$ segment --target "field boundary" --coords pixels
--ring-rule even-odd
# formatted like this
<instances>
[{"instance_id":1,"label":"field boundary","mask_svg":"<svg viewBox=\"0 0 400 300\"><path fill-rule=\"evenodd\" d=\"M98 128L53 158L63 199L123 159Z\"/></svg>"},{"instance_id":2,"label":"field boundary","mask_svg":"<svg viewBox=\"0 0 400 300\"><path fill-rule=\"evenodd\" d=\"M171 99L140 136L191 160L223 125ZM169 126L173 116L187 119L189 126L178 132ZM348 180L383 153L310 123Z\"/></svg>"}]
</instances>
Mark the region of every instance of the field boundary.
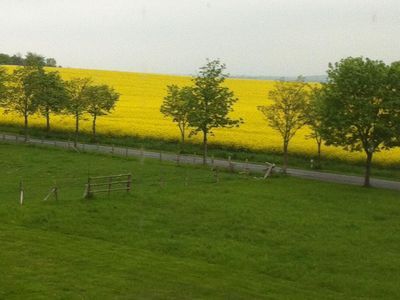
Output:
<instances>
[{"instance_id":1,"label":"field boundary","mask_svg":"<svg viewBox=\"0 0 400 300\"><path fill-rule=\"evenodd\" d=\"M40 139L36 138L29 138L25 141L24 136L6 133L0 133L0 141L38 145L68 149L72 149L78 152L90 152L108 154L124 157L136 157L142 160L147 158L163 161L175 162L178 164L203 165L202 157L197 155L188 155L176 154L168 152L147 150L120 146L85 143L77 143L76 149L73 145L73 142L69 141ZM313 171L289 168L287 172L288 175L301 178L337 183L355 185L361 186L364 182L364 178L360 176L339 174L334 173ZM247 162L240 162L222 159L216 159L210 156L207 160L207 166L216 167L238 172L249 172L261 174L265 174L267 163L265 165L257 163ZM371 184L373 187L400 191L400 181L387 180L381 179L371 178ZM274 172L281 172L281 168L275 166Z\"/></svg>"}]
</instances>

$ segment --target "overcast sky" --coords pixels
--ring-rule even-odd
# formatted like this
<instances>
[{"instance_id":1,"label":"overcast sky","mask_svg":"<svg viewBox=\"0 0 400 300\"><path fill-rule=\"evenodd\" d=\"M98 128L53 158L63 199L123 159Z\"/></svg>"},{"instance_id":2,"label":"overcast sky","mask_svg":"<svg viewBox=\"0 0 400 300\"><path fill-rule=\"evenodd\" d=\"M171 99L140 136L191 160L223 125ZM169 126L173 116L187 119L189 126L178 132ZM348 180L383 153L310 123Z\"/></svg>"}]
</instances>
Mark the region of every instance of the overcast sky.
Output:
<instances>
[{"instance_id":1,"label":"overcast sky","mask_svg":"<svg viewBox=\"0 0 400 300\"><path fill-rule=\"evenodd\" d=\"M344 57L361 55L390 62L400 59L400 0L205 0L0 0L0 52L11 54L19 52L23 54L28 51L36 52L56 59L62 66L101 69L183 74L194 73L206 58L219 58L226 63L231 74L263 75L310 75L325 74L328 62L334 62Z\"/></svg>"}]
</instances>

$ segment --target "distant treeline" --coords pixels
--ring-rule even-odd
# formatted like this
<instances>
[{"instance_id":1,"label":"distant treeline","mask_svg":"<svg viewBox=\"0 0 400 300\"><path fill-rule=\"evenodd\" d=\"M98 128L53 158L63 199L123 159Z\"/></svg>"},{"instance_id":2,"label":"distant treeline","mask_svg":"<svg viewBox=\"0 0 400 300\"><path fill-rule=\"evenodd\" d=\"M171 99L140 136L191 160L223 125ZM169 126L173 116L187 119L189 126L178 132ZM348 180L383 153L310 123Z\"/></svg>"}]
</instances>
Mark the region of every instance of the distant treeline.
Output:
<instances>
[{"instance_id":1,"label":"distant treeline","mask_svg":"<svg viewBox=\"0 0 400 300\"><path fill-rule=\"evenodd\" d=\"M298 80L298 76L263 76L239 75L234 75L229 77L234 78L252 79L259 80L270 80L291 81L296 81ZM310 75L308 76L302 76L302 77L305 82L321 82L325 83L327 80L329 78L325 75Z\"/></svg>"},{"instance_id":2,"label":"distant treeline","mask_svg":"<svg viewBox=\"0 0 400 300\"><path fill-rule=\"evenodd\" d=\"M4 53L0 53L0 65L7 65L28 66L38 66L57 67L57 63L55 59L53 58L47 58L44 56L35 53L29 52L24 56L26 57L23 57L19 54L9 55Z\"/></svg>"}]
</instances>

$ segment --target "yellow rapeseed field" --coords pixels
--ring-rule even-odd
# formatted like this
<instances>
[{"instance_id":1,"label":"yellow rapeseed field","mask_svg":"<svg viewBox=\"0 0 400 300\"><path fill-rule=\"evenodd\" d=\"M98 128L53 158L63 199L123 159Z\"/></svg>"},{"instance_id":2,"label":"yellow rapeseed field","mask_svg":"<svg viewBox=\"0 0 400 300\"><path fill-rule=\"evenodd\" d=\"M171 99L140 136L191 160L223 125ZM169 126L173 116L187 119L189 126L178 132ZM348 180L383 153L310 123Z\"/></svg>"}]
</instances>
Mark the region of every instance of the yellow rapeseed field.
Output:
<instances>
[{"instance_id":1,"label":"yellow rapeseed field","mask_svg":"<svg viewBox=\"0 0 400 300\"><path fill-rule=\"evenodd\" d=\"M166 92L166 86L170 84L185 85L190 84L190 78L183 76L163 75L123 72L62 68L58 70L64 79L69 79L73 77L91 77L97 83L104 83L114 87L121 95L120 99L114 112L107 116L98 117L98 132L116 135L136 135L146 137L169 139L179 139L179 131L177 127L170 119L164 118L159 109ZM233 116L244 118L244 123L238 128L215 130L215 136L210 137L210 143L215 143L239 147L244 147L256 150L281 150L281 140L279 134L268 126L263 116L257 109L257 105L264 105L269 103L267 99L268 92L274 85L274 81L235 79L229 79L226 84L240 100L235 104ZM312 158L316 152L316 145L314 140L306 139L307 129L301 129L290 143L289 151L307 155ZM338 148L324 146L322 150L324 155L348 160L363 159L364 153L350 153ZM400 163L400 149L377 153L375 160L383 164ZM52 128L73 129L74 123L72 117L64 116L51 116ZM1 119L3 123L22 123L22 119L13 115L2 115ZM30 125L45 125L45 119L39 116L30 118ZM90 131L90 118L82 122L82 130ZM193 141L200 142L200 137L191 137Z\"/></svg>"}]
</instances>

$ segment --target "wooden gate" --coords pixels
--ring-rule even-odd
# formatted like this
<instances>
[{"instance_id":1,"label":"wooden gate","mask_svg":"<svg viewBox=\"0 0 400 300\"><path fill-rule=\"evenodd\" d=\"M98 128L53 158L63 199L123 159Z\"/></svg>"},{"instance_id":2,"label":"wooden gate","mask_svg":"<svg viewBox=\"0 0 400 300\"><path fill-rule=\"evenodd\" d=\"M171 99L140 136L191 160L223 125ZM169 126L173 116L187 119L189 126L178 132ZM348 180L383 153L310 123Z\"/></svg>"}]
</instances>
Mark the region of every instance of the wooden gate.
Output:
<instances>
[{"instance_id":1,"label":"wooden gate","mask_svg":"<svg viewBox=\"0 0 400 300\"><path fill-rule=\"evenodd\" d=\"M129 192L131 189L132 177L130 172L129 174L125 174L105 176L93 177L88 177L88 181L85 188L84 198L91 198L97 193L107 192L109 196L112 191L124 191Z\"/></svg>"}]
</instances>

